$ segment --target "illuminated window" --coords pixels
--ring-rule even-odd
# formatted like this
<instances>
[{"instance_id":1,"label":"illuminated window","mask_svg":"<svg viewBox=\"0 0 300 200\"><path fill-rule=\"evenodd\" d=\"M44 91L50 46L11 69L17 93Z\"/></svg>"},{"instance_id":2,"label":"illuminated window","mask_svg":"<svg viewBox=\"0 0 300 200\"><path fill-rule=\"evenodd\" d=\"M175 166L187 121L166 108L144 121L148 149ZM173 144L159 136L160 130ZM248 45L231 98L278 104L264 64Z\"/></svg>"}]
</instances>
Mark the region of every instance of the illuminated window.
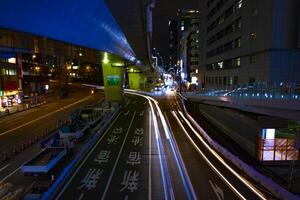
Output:
<instances>
[{"instance_id":1,"label":"illuminated window","mask_svg":"<svg viewBox=\"0 0 300 200\"><path fill-rule=\"evenodd\" d=\"M241 59L240 58L236 58L236 67L240 67L241 65Z\"/></svg>"},{"instance_id":2,"label":"illuminated window","mask_svg":"<svg viewBox=\"0 0 300 200\"><path fill-rule=\"evenodd\" d=\"M8 61L10 63L11 63L15 64L16 62L16 58L12 57L13 58L9 58Z\"/></svg>"},{"instance_id":3,"label":"illuminated window","mask_svg":"<svg viewBox=\"0 0 300 200\"><path fill-rule=\"evenodd\" d=\"M229 78L229 85L233 85L233 77L231 75Z\"/></svg>"},{"instance_id":4,"label":"illuminated window","mask_svg":"<svg viewBox=\"0 0 300 200\"><path fill-rule=\"evenodd\" d=\"M252 55L250 55L249 60L249 61L251 64L256 63L256 55L254 54Z\"/></svg>"},{"instance_id":5,"label":"illuminated window","mask_svg":"<svg viewBox=\"0 0 300 200\"><path fill-rule=\"evenodd\" d=\"M243 3L243 1L241 0L239 0L238 4L238 8L241 8Z\"/></svg>"},{"instance_id":6,"label":"illuminated window","mask_svg":"<svg viewBox=\"0 0 300 200\"><path fill-rule=\"evenodd\" d=\"M250 32L250 38L254 40L258 37L257 36L256 32L252 32L251 34Z\"/></svg>"},{"instance_id":7,"label":"illuminated window","mask_svg":"<svg viewBox=\"0 0 300 200\"><path fill-rule=\"evenodd\" d=\"M218 62L218 65L221 70L223 67L223 60L222 62Z\"/></svg>"},{"instance_id":8,"label":"illuminated window","mask_svg":"<svg viewBox=\"0 0 300 200\"><path fill-rule=\"evenodd\" d=\"M8 73L9 71L8 75L16 75L16 70L14 69L9 69Z\"/></svg>"}]
</instances>

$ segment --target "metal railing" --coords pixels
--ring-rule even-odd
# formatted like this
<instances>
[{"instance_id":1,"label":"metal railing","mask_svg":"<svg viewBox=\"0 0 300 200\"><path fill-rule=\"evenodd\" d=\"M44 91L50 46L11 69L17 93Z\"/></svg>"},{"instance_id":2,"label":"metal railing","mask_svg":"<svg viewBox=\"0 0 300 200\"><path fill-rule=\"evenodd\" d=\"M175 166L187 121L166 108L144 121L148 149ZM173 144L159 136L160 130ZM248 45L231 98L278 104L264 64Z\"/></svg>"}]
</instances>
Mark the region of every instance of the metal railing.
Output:
<instances>
[{"instance_id":1,"label":"metal railing","mask_svg":"<svg viewBox=\"0 0 300 200\"><path fill-rule=\"evenodd\" d=\"M252 85L243 85L231 86L220 88L213 88L200 90L200 91L188 92L184 93L188 96L193 97L201 96L199 97L205 97L209 96L213 97L228 96L234 98L246 99L265 100L287 100L300 101L300 87L293 83L273 83L271 84L263 82L264 83L255 83Z\"/></svg>"}]
</instances>

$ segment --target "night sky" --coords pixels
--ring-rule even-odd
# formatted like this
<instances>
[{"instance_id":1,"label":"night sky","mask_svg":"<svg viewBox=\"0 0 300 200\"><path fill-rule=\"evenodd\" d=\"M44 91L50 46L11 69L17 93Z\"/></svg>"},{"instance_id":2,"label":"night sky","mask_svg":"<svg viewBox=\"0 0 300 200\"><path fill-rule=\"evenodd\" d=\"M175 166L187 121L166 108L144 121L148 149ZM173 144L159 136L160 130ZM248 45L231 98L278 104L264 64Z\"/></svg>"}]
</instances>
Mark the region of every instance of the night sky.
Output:
<instances>
[{"instance_id":1,"label":"night sky","mask_svg":"<svg viewBox=\"0 0 300 200\"><path fill-rule=\"evenodd\" d=\"M168 62L168 20L175 17L177 9L199 9L199 0L156 0L156 5L153 14L153 19L154 17L153 24L153 47L157 48L159 52L163 55L165 64L169 63Z\"/></svg>"}]
</instances>

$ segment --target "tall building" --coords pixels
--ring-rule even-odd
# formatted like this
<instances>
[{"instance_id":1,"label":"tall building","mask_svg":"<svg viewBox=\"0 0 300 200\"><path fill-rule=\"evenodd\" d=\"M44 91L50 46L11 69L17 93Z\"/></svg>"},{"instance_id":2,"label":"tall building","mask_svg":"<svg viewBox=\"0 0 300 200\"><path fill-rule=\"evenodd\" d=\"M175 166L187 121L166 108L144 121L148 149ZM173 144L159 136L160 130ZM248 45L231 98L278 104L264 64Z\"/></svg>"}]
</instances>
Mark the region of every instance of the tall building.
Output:
<instances>
[{"instance_id":1,"label":"tall building","mask_svg":"<svg viewBox=\"0 0 300 200\"><path fill-rule=\"evenodd\" d=\"M197 69L199 61L198 50L197 52L199 40L199 11L195 10L178 10L176 20L171 20L169 23L169 51L170 55L169 62L169 66L173 67L177 73L177 75L180 75L184 80L191 81L191 73L195 72Z\"/></svg>"},{"instance_id":2,"label":"tall building","mask_svg":"<svg viewBox=\"0 0 300 200\"><path fill-rule=\"evenodd\" d=\"M169 58L168 69L165 70L169 71L169 70L173 71L175 66L177 65L178 55L178 20L176 19L174 19L169 21Z\"/></svg>"},{"instance_id":3,"label":"tall building","mask_svg":"<svg viewBox=\"0 0 300 200\"><path fill-rule=\"evenodd\" d=\"M200 40L199 56L200 64L198 76L201 80L205 82L206 87L220 87L247 84L251 84L255 82L264 82L268 83L281 82L291 82L300 83L300 25L298 9L300 8L300 0L265 0L261 1L257 0L209 0L202 2L200 22Z\"/></svg>"}]
</instances>

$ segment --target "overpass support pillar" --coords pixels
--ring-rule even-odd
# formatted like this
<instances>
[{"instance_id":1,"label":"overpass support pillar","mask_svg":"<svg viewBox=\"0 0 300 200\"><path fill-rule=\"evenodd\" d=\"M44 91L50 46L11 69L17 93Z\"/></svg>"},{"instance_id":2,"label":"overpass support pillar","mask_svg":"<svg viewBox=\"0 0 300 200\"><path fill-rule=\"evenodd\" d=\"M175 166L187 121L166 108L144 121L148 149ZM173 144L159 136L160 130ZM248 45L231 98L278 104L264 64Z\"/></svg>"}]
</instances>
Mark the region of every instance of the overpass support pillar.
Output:
<instances>
[{"instance_id":1,"label":"overpass support pillar","mask_svg":"<svg viewBox=\"0 0 300 200\"><path fill-rule=\"evenodd\" d=\"M113 66L112 63L103 63L102 66L103 73L104 87L105 99L110 102L121 102L123 99L124 92L123 88L124 78L124 70L123 66Z\"/></svg>"},{"instance_id":2,"label":"overpass support pillar","mask_svg":"<svg viewBox=\"0 0 300 200\"><path fill-rule=\"evenodd\" d=\"M129 72L128 75L129 81L129 85L130 89L138 90L140 89L144 89L145 87L146 80L146 76L143 74L139 72Z\"/></svg>"}]
</instances>

